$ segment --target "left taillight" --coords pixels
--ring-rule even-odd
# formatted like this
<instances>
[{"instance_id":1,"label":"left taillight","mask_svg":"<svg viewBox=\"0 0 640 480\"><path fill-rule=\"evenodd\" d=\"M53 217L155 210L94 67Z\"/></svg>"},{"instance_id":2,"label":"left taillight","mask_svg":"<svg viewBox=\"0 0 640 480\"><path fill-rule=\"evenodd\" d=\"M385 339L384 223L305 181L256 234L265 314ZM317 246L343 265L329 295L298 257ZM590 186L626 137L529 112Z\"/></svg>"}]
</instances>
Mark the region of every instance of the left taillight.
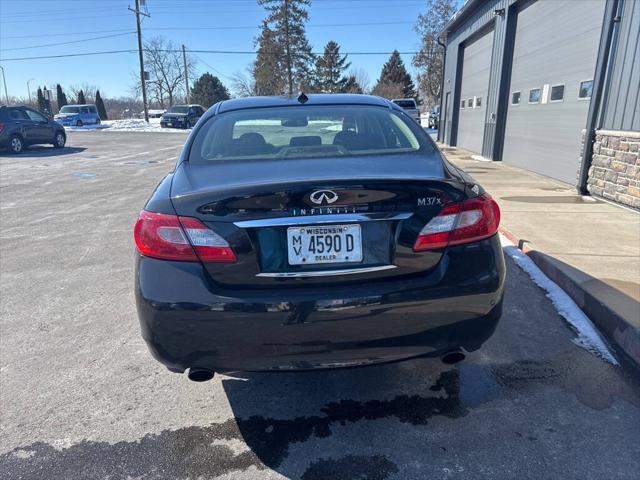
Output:
<instances>
[{"instance_id":1,"label":"left taillight","mask_svg":"<svg viewBox=\"0 0 640 480\"><path fill-rule=\"evenodd\" d=\"M488 238L497 232L500 220L500 211L496 202L487 193L474 198L446 205L437 216L433 217L421 231L418 236L413 247L414 251L422 251L443 248L449 245L454 245L468 243Z\"/></svg>"},{"instance_id":2,"label":"left taillight","mask_svg":"<svg viewBox=\"0 0 640 480\"><path fill-rule=\"evenodd\" d=\"M134 228L134 237L137 249L144 256L170 260L216 262L236 262L235 253L226 240L195 218L147 211L141 211Z\"/></svg>"}]
</instances>

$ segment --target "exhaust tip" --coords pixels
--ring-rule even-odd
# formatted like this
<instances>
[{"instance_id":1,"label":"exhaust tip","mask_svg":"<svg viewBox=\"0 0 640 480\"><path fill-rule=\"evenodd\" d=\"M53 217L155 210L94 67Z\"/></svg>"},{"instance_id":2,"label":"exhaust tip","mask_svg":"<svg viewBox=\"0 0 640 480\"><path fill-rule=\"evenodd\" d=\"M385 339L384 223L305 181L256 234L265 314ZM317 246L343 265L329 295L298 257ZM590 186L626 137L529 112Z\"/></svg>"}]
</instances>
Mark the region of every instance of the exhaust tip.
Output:
<instances>
[{"instance_id":1,"label":"exhaust tip","mask_svg":"<svg viewBox=\"0 0 640 480\"><path fill-rule=\"evenodd\" d=\"M191 381L198 382L204 382L210 380L214 377L215 372L211 370L207 369L199 368L190 368L188 373L188 377Z\"/></svg>"},{"instance_id":2,"label":"exhaust tip","mask_svg":"<svg viewBox=\"0 0 640 480\"><path fill-rule=\"evenodd\" d=\"M441 359L444 364L451 365L456 364L464 360L466 356L463 352L459 350L455 350L447 353Z\"/></svg>"}]
</instances>

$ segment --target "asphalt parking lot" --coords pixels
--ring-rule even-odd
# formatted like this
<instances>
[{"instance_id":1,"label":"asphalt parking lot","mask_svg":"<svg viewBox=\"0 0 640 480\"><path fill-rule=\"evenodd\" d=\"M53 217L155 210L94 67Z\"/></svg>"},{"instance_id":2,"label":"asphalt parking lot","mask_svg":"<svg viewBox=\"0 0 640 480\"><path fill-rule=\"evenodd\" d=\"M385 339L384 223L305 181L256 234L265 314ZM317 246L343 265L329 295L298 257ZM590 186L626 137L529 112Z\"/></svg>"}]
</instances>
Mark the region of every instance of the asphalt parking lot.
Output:
<instances>
[{"instance_id":1,"label":"asphalt parking lot","mask_svg":"<svg viewBox=\"0 0 640 480\"><path fill-rule=\"evenodd\" d=\"M68 147L60 151L48 147L34 148L17 157L0 153L0 281L1 285L0 364L0 477L10 479L178 479L241 478L362 479L493 478L636 479L640 476L640 382L636 374L606 362L572 342L576 335L529 276L508 259L508 280L504 315L498 330L484 348L455 368L422 359L361 369L307 373L247 374L238 377L216 376L210 383L196 384L169 372L151 358L140 336L133 300L133 222L154 186L171 168L187 134L93 132L69 132Z\"/></svg>"}]
</instances>

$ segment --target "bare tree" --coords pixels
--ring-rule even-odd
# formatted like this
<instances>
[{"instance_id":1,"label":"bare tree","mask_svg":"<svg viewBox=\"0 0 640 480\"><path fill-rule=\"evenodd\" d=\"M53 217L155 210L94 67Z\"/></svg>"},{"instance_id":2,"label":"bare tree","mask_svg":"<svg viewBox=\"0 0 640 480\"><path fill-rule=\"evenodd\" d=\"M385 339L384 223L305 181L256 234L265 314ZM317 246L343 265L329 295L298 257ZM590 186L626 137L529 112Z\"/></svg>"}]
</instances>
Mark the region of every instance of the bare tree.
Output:
<instances>
[{"instance_id":1,"label":"bare tree","mask_svg":"<svg viewBox=\"0 0 640 480\"><path fill-rule=\"evenodd\" d=\"M377 82L371 92L372 95L375 95L389 99L404 98L405 96L403 89L403 85L400 83L388 82L382 81L384 82Z\"/></svg>"},{"instance_id":2,"label":"bare tree","mask_svg":"<svg viewBox=\"0 0 640 480\"><path fill-rule=\"evenodd\" d=\"M413 58L412 62L418 71L418 88L426 98L427 104L432 105L440 102L443 62L443 49L438 43L438 37L446 24L451 18L460 2L456 0L427 0L427 9L425 13L419 15L415 29L421 38L421 47L419 51Z\"/></svg>"},{"instance_id":3,"label":"bare tree","mask_svg":"<svg viewBox=\"0 0 640 480\"><path fill-rule=\"evenodd\" d=\"M368 73L365 69L359 67L357 68L352 68L350 71L348 76L353 77L358 85L361 87L364 93L370 93L370 77Z\"/></svg>"},{"instance_id":4,"label":"bare tree","mask_svg":"<svg viewBox=\"0 0 640 480\"><path fill-rule=\"evenodd\" d=\"M85 98L87 102L92 103L95 101L96 92L99 88L96 86L85 82L80 85L72 85L68 87L68 91L71 92L71 97L72 101L77 101L80 91L84 93Z\"/></svg>"},{"instance_id":5,"label":"bare tree","mask_svg":"<svg viewBox=\"0 0 640 480\"><path fill-rule=\"evenodd\" d=\"M255 82L252 68L247 66L247 74L239 71L234 73L231 80L232 90L235 95L240 97L244 97L257 95Z\"/></svg>"},{"instance_id":6,"label":"bare tree","mask_svg":"<svg viewBox=\"0 0 640 480\"><path fill-rule=\"evenodd\" d=\"M146 83L151 100L156 102L163 107L173 105L178 98L185 95L185 75L182 54L177 45L162 36L158 36L146 41L144 45L144 52L145 68L149 73L149 79ZM187 68L189 77L193 78L195 74L195 61L187 55Z\"/></svg>"}]
</instances>

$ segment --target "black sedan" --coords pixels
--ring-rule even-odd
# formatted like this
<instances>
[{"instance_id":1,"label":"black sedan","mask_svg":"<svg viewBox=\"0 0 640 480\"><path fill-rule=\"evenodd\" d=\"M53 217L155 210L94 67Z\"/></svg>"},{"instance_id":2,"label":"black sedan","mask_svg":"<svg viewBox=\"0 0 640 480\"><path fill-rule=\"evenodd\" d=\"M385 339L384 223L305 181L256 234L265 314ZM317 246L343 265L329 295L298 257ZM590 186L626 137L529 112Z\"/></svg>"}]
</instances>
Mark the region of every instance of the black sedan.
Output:
<instances>
[{"instance_id":1,"label":"black sedan","mask_svg":"<svg viewBox=\"0 0 640 480\"><path fill-rule=\"evenodd\" d=\"M191 380L209 380L216 371L295 370L357 366L426 356L452 363L462 360L466 351L476 350L491 336L501 315L505 273L504 259L497 233L500 215L496 202L470 177L446 161L430 138L399 106L378 97L359 95L303 95L297 96L232 99L213 105L190 134L173 172L163 179L140 214L134 230L137 253L135 293L142 334L154 356L174 373L188 370Z\"/></svg>"}]
</instances>

